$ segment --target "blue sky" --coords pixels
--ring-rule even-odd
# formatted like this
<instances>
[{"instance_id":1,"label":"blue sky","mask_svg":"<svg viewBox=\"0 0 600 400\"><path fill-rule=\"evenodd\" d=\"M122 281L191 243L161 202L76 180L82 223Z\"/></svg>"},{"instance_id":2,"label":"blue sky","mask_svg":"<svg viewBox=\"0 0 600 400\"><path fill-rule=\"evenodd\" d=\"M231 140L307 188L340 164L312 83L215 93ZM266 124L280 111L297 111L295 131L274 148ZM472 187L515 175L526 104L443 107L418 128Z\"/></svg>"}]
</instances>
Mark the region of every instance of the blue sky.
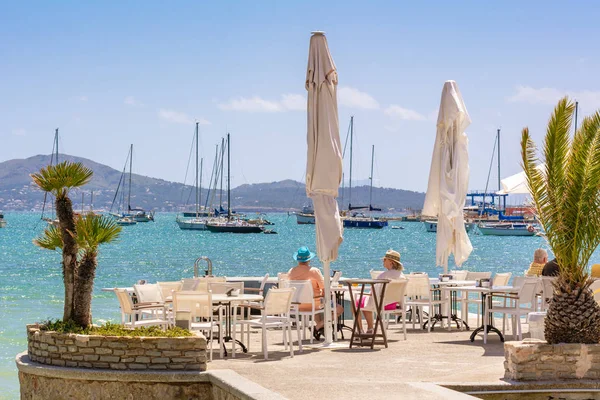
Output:
<instances>
[{"instance_id":1,"label":"blue sky","mask_svg":"<svg viewBox=\"0 0 600 400\"><path fill-rule=\"evenodd\" d=\"M202 154L211 165L216 143L227 130L232 134L232 179L234 185L287 179L303 180L305 167L306 127L304 82L310 31L325 30L339 74L340 135L344 141L350 116L355 115L354 178L360 180L369 176L371 144L376 145L375 185L422 191L426 189L440 95L445 79L457 80L473 122L468 131L470 142L471 189L485 188L496 128L502 127L502 176L519 172L519 140L521 127L529 126L538 142L553 106L564 93L578 98L582 115L600 108L600 54L598 48L600 6L592 1L567 2L549 1L457 2L368 2L351 1L255 2L62 2L4 2L0 16L0 133L2 148L0 161L51 152L54 128L60 127L61 152L81 156L121 169L130 143L134 143L134 172L175 181L183 181L195 122L200 121ZM495 166L491 178L496 183Z\"/></svg>"}]
</instances>

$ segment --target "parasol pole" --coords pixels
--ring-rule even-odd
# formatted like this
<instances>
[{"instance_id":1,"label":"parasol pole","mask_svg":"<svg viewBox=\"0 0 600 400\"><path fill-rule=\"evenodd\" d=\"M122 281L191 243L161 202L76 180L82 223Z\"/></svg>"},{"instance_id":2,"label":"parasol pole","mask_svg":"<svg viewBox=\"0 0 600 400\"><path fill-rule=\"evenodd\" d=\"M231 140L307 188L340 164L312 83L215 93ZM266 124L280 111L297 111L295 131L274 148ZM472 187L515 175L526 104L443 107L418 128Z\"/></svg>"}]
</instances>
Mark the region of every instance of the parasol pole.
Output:
<instances>
[{"instance_id":1,"label":"parasol pole","mask_svg":"<svg viewBox=\"0 0 600 400\"><path fill-rule=\"evenodd\" d=\"M333 341L332 323L331 319L332 315L331 302L331 287L330 260L323 261L324 279L324 296L325 300L324 317L324 331L325 339L324 344L325 346L330 345Z\"/></svg>"}]
</instances>

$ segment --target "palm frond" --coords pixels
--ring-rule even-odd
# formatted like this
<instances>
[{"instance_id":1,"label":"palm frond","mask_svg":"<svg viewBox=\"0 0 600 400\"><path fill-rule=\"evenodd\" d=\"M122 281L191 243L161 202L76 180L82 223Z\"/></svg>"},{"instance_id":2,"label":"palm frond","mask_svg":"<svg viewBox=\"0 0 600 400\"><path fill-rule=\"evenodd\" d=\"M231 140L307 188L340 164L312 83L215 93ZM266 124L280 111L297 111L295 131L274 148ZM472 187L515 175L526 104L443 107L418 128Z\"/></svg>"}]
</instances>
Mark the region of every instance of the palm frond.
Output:
<instances>
[{"instance_id":1,"label":"palm frond","mask_svg":"<svg viewBox=\"0 0 600 400\"><path fill-rule=\"evenodd\" d=\"M58 228L53 225L49 225L39 237L33 240L34 244L42 248L50 250L62 249L63 245L62 236L59 228Z\"/></svg>"},{"instance_id":2,"label":"palm frond","mask_svg":"<svg viewBox=\"0 0 600 400\"><path fill-rule=\"evenodd\" d=\"M50 165L41 169L38 173L31 174L32 180L41 190L53 193L57 198L66 196L69 190L76 187L81 187L89 182L93 174L92 170L84 166L80 163L76 163L65 161L55 165Z\"/></svg>"},{"instance_id":3,"label":"palm frond","mask_svg":"<svg viewBox=\"0 0 600 400\"><path fill-rule=\"evenodd\" d=\"M116 224L115 220L107 216L90 214L84 217L78 217L77 222L77 237L78 245L83 249L87 251L91 250L95 252L99 245L111 242L115 240L119 237L122 227Z\"/></svg>"}]
</instances>

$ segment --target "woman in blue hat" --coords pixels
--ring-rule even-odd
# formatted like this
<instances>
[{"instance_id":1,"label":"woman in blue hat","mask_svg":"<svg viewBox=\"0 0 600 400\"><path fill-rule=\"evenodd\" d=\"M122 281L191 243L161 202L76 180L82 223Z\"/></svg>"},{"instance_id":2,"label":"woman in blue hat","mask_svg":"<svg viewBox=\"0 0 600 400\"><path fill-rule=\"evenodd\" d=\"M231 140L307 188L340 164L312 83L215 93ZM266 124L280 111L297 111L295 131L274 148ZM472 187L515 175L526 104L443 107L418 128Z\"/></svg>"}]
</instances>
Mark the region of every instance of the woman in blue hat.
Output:
<instances>
[{"instance_id":1,"label":"woman in blue hat","mask_svg":"<svg viewBox=\"0 0 600 400\"><path fill-rule=\"evenodd\" d=\"M319 268L311 267L309 263L315 257L315 253L311 252L306 246L302 246L294 253L293 258L299 263L288 271L288 276L289 280L310 280L312 283L314 295L320 297L317 304L319 308L323 308L323 303L322 299L324 286L324 278ZM315 316L316 322L315 330L313 332L316 339L319 339L323 332L324 321L321 314ZM299 311L312 311L312 303L301 303L299 306ZM339 304L337 310L339 316L343 311L343 309Z\"/></svg>"}]
</instances>

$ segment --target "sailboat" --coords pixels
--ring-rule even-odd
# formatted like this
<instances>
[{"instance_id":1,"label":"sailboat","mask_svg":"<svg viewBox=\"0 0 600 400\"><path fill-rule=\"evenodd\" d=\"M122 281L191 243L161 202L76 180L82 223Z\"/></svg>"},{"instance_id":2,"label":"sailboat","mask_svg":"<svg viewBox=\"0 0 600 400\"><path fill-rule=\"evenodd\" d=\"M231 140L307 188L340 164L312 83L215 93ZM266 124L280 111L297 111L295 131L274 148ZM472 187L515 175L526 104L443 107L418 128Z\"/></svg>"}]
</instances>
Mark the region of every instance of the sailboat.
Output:
<instances>
[{"instance_id":1,"label":"sailboat","mask_svg":"<svg viewBox=\"0 0 600 400\"><path fill-rule=\"evenodd\" d=\"M53 165L58 164L58 133L60 129L56 128L54 137L53 142L53 149L51 155L50 164L48 165ZM44 199L42 209L42 214L41 219L45 221L49 224L58 227L59 223L58 218L44 217L44 213L46 206L48 192L44 192Z\"/></svg>"},{"instance_id":2,"label":"sailboat","mask_svg":"<svg viewBox=\"0 0 600 400\"><path fill-rule=\"evenodd\" d=\"M117 219L117 224L122 225L134 225L138 222L145 222L154 221L154 216L152 212L147 212L141 208L131 208L132 166L133 148L133 144L131 144L127 159L112 203L111 208L109 213ZM129 162L128 184L127 205L127 210L119 213L113 213L112 209L119 194L119 190L125 179L127 162ZM120 204L124 204L124 191L121 191L122 199Z\"/></svg>"},{"instance_id":3,"label":"sailboat","mask_svg":"<svg viewBox=\"0 0 600 400\"><path fill-rule=\"evenodd\" d=\"M227 219L214 219L207 222L206 227L210 232L246 233L260 233L264 231L264 227L262 225L250 224L248 221L237 218L237 219L232 218L231 205L230 169L230 136L228 132L227 137L227 155L228 159L227 189Z\"/></svg>"},{"instance_id":4,"label":"sailboat","mask_svg":"<svg viewBox=\"0 0 600 400\"><path fill-rule=\"evenodd\" d=\"M199 123L196 122L195 134L194 137L196 154L195 157L196 161L195 166L195 212L190 219L185 217L191 213L184 213L184 217L177 217L176 222L181 230L206 230L206 224L207 220L206 215L202 215L200 211L201 197L202 173L202 159L200 159L200 172L199 174L198 159L199 159L198 152L199 142L198 138L199 130Z\"/></svg>"},{"instance_id":5,"label":"sailboat","mask_svg":"<svg viewBox=\"0 0 600 400\"><path fill-rule=\"evenodd\" d=\"M353 213L353 215L345 217L343 220L344 227L353 228L360 228L381 229L388 225L388 221L373 217L369 215ZM371 172L370 179L369 206L352 206L351 202L352 174L352 162L353 140L353 117L352 115L350 126L350 169L349 192L349 200L348 211L364 209L368 209L369 212L374 211L381 211L381 209L372 207L373 172L374 158L374 144L372 147Z\"/></svg>"}]
</instances>

